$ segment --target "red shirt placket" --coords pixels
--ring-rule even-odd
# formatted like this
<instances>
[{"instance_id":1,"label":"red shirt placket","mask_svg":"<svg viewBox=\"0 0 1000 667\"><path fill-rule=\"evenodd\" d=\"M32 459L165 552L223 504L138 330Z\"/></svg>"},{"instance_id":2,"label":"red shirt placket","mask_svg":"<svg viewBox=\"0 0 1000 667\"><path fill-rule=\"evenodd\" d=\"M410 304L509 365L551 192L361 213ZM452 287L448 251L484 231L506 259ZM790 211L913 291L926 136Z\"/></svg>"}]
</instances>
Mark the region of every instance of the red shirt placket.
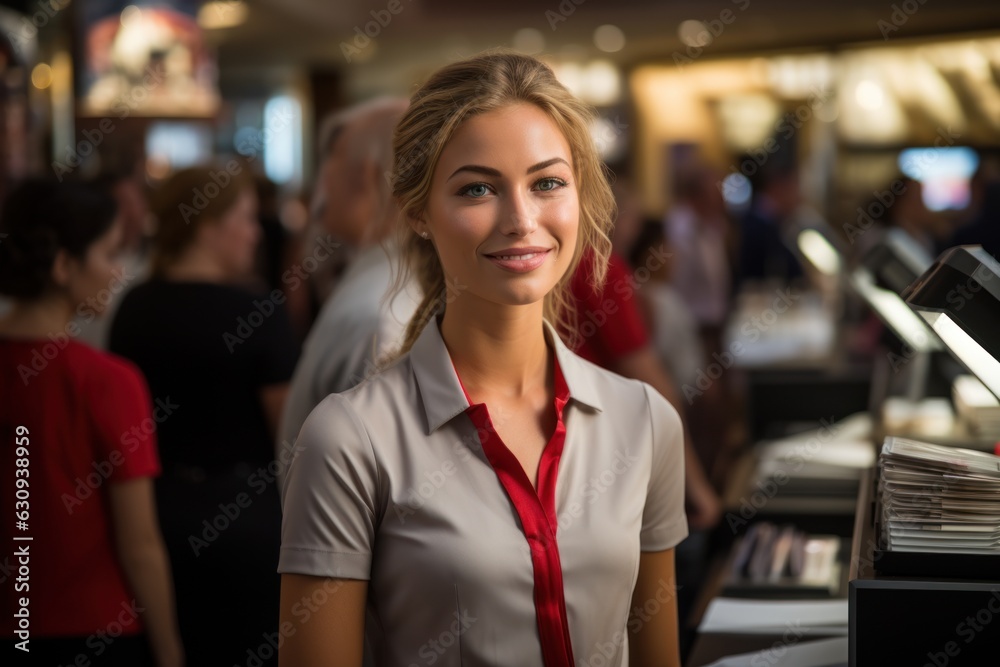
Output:
<instances>
[{"instance_id":1,"label":"red shirt placket","mask_svg":"<svg viewBox=\"0 0 1000 667\"><path fill-rule=\"evenodd\" d=\"M534 602L545 667L573 667L574 663L565 603L561 564L556 537L558 524L555 508L555 489L559 462L565 440L566 430L563 418L563 409L568 400L568 389L557 360L555 360L555 404L557 419L556 426L542 453L539 464L537 493L518 460L503 442L493 425L486 404L482 403L473 404L463 386L463 391L470 405L466 412L480 432L488 434L482 441L484 452L513 504L519 517L530 548L534 579Z\"/></svg>"}]
</instances>

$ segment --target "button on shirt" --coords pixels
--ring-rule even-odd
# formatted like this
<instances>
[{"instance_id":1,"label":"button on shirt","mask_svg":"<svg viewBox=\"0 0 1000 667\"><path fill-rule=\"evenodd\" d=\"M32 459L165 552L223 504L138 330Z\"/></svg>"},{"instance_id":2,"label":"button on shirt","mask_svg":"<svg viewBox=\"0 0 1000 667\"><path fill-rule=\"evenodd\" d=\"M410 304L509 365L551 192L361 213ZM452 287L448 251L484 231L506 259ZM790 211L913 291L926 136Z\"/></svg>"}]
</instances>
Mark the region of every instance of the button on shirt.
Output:
<instances>
[{"instance_id":1,"label":"button on shirt","mask_svg":"<svg viewBox=\"0 0 1000 667\"><path fill-rule=\"evenodd\" d=\"M365 633L365 666L386 667L421 665L492 667L568 667L594 663L623 667L628 664L627 622L641 552L669 549L686 537L682 430L677 412L651 386L606 371L570 352L547 320L543 324L546 341L554 351L557 425L542 454L536 492L520 464L492 428L506 417L482 404L470 405L435 320L431 319L409 353L348 392L329 395L310 413L296 441L283 495L284 518L278 572L369 580Z\"/></svg>"}]
</instances>

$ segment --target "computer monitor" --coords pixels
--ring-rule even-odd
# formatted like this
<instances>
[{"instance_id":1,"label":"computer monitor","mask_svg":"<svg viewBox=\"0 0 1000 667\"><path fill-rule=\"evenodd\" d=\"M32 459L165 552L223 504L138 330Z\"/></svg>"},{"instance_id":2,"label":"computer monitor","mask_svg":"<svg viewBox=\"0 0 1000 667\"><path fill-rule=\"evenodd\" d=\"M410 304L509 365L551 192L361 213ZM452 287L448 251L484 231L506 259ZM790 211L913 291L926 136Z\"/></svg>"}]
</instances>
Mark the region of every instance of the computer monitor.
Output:
<instances>
[{"instance_id":1,"label":"computer monitor","mask_svg":"<svg viewBox=\"0 0 1000 667\"><path fill-rule=\"evenodd\" d=\"M1000 399L1000 263L978 245L952 247L940 255L936 262L904 292L903 298L944 343L949 352L983 383L995 395Z\"/></svg>"}]
</instances>

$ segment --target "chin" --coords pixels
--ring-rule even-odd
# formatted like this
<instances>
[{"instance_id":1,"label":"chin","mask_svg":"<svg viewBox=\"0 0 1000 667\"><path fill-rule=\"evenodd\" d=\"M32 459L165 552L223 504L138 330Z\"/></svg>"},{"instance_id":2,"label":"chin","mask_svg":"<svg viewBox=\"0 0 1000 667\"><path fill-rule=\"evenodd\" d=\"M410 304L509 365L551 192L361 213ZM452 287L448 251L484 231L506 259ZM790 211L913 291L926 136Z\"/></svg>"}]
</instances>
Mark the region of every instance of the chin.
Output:
<instances>
[{"instance_id":1,"label":"chin","mask_svg":"<svg viewBox=\"0 0 1000 667\"><path fill-rule=\"evenodd\" d=\"M500 293L496 295L495 301L500 304L511 306L523 306L537 303L542 300L554 289L554 285L550 286L547 290L544 286L526 285L519 289L512 289L504 290Z\"/></svg>"}]
</instances>

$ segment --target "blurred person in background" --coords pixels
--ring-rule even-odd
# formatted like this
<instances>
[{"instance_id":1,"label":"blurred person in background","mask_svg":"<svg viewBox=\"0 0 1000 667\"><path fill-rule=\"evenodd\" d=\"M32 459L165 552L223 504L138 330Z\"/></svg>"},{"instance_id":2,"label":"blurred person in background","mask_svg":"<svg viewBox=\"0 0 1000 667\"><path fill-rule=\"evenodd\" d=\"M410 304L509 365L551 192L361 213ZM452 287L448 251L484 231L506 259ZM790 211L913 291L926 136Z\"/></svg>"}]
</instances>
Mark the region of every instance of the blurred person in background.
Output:
<instances>
[{"instance_id":1,"label":"blurred person in background","mask_svg":"<svg viewBox=\"0 0 1000 667\"><path fill-rule=\"evenodd\" d=\"M317 194L303 191L283 204L283 221L288 224L289 235L285 245L284 270L280 278L288 285L286 307L298 340L304 342L323 304L332 292L350 257L349 248L326 231L320 218L321 208L317 204Z\"/></svg>"},{"instance_id":2,"label":"blurred person in background","mask_svg":"<svg viewBox=\"0 0 1000 667\"><path fill-rule=\"evenodd\" d=\"M280 211L280 199L277 184L263 176L256 176L255 181L258 205L258 218L262 233L262 237L255 262L255 273L262 282L262 287L268 290L281 289L285 286L282 276L286 268L286 259L289 243L289 234L281 220Z\"/></svg>"},{"instance_id":3,"label":"blurred person in background","mask_svg":"<svg viewBox=\"0 0 1000 667\"><path fill-rule=\"evenodd\" d=\"M80 328L80 340L100 349L107 349L108 331L117 309L126 292L147 278L150 270L151 236L151 217L145 185L138 174L129 170L105 172L96 178L93 185L109 194L115 200L122 229L119 257L120 268L98 296L104 306L104 317L95 317L88 308L77 314L76 321Z\"/></svg>"},{"instance_id":4,"label":"blurred person in background","mask_svg":"<svg viewBox=\"0 0 1000 667\"><path fill-rule=\"evenodd\" d=\"M619 257L628 257L643 231L643 218L642 201L631 179L624 175L616 172L612 188L617 206L617 215L611 235L612 249Z\"/></svg>"},{"instance_id":5,"label":"blurred person in background","mask_svg":"<svg viewBox=\"0 0 1000 667\"><path fill-rule=\"evenodd\" d=\"M674 190L674 203L663 220L663 228L672 250L672 266L670 282L686 304L696 321L707 350L713 352L721 349L721 331L730 308L731 271L727 240L729 225L719 184L721 175L707 166L696 166L678 176Z\"/></svg>"},{"instance_id":6,"label":"blurred person in background","mask_svg":"<svg viewBox=\"0 0 1000 667\"><path fill-rule=\"evenodd\" d=\"M592 258L585 254L572 278L571 291L577 316L576 333L566 332L567 337L575 338L574 352L585 359L623 376L641 380L651 385L682 413L684 404L677 390L678 386L661 360L651 339L643 302L637 296L639 290L649 279L649 269L667 261L665 248L658 248L650 254L650 265L643 269L643 280L638 280L625 259L612 251L608 258L606 279L600 290L594 290ZM692 530L705 530L715 526L721 515L720 500L708 480L692 445L689 432L685 427L685 472L688 521Z\"/></svg>"},{"instance_id":7,"label":"blurred person in background","mask_svg":"<svg viewBox=\"0 0 1000 667\"><path fill-rule=\"evenodd\" d=\"M160 471L153 417L153 403L144 378L132 363L74 340L79 333L73 318L79 304L93 303L120 267L119 255L124 227L115 214L115 201L102 192L79 183L27 181L12 191L0 212L0 293L13 299L13 309L0 322L0 429L4 450L0 466L5 488L0 508L9 520L4 522L4 543L30 549L31 589L14 588L14 577L4 577L4 636L15 636L15 600L30 593L30 664L67 665L179 667L185 662L176 620L170 568L158 523L152 480ZM26 526L16 535L32 537L32 542L13 542L13 519L24 511ZM15 500L14 484L22 479L30 484L30 501ZM110 641L109 633L117 627L122 635ZM93 307L97 316L103 315L99 304Z\"/></svg>"},{"instance_id":8,"label":"blurred person in background","mask_svg":"<svg viewBox=\"0 0 1000 667\"><path fill-rule=\"evenodd\" d=\"M738 287L747 281L775 280L786 284L804 274L791 239L793 216L801 202L800 182L794 164L778 164L776 156L757 170L751 178L753 193L750 208L744 215L739 225L738 266L734 282Z\"/></svg>"},{"instance_id":9,"label":"blurred person in background","mask_svg":"<svg viewBox=\"0 0 1000 667\"><path fill-rule=\"evenodd\" d=\"M903 185L901 193L891 205L886 207L885 219L889 226L899 228L906 232L922 247L927 251L930 256L935 256L935 244L933 215L924 202L923 193L923 186L920 181L901 175L898 179Z\"/></svg>"},{"instance_id":10,"label":"blurred person in background","mask_svg":"<svg viewBox=\"0 0 1000 667\"><path fill-rule=\"evenodd\" d=\"M733 282L733 229L727 214L721 188L722 175L715 168L699 162L691 165L678 174L674 182L674 203L665 216L662 227L667 238L660 239L650 230L649 243L667 243L670 249L669 268L659 275L669 283L659 282L651 296L658 301L658 317L665 318L664 312L676 312L678 335L686 326L686 318L670 305L671 293L668 283L682 299L696 324L701 348L701 360L696 370L703 370L705 362L718 354L725 355L723 331L732 306L731 293ZM734 435L739 407L731 376L727 374L710 384L703 394L695 396L692 392L697 383L694 379L678 379L688 410L693 439L706 470L715 484L723 484L727 473L719 455L736 445ZM634 249L638 253L646 252L641 246Z\"/></svg>"},{"instance_id":11,"label":"blurred person in background","mask_svg":"<svg viewBox=\"0 0 1000 667\"><path fill-rule=\"evenodd\" d=\"M245 173L227 174L221 169L191 168L175 173L154 194L154 211L158 223L151 279L127 293L111 328L110 349L134 361L146 375L154 398L162 404L164 416L158 426L164 473L156 487L161 522L174 569L181 629L190 664L211 666L241 664L277 626L278 577L275 571L279 540L280 512L276 482L279 464L273 460L273 440L299 350L283 305L284 292L254 293L243 287L251 273L260 232L257 219L254 183Z\"/></svg>"},{"instance_id":12,"label":"blurred person in background","mask_svg":"<svg viewBox=\"0 0 1000 667\"><path fill-rule=\"evenodd\" d=\"M704 368L706 358L699 334L698 322L673 280L680 257L676 249L668 243L661 224L654 222L642 227L632 247L630 261L631 267L645 267L649 272L649 279L639 292L649 325L650 335L654 346L670 374L678 393L683 393L683 387L695 385L698 370Z\"/></svg>"},{"instance_id":13,"label":"blurred person in background","mask_svg":"<svg viewBox=\"0 0 1000 667\"><path fill-rule=\"evenodd\" d=\"M951 247L956 245L979 244L994 258L1000 258L1000 170L996 170L996 165L983 161L973 180L973 199L974 213L967 223L957 229L945 247Z\"/></svg>"},{"instance_id":14,"label":"blurred person in background","mask_svg":"<svg viewBox=\"0 0 1000 667\"><path fill-rule=\"evenodd\" d=\"M338 191L330 186L330 165L336 163L330 155L334 145L344 129L345 111L328 115L322 122L318 130L317 154L318 158L316 181L312 190L311 196L305 197L307 214L306 225L290 242L290 254L293 264L300 264L311 256L321 254L326 258L310 272L302 290L294 290L289 293L289 309L294 325L302 340L307 337L324 305L328 302L347 266L360 249L333 234L328 223L328 216L337 217L337 212L333 211L339 204L331 199Z\"/></svg>"},{"instance_id":15,"label":"blurred person in background","mask_svg":"<svg viewBox=\"0 0 1000 667\"><path fill-rule=\"evenodd\" d=\"M853 226L848 233L850 242L855 246L858 257L862 257L884 239L886 231L890 228L896 228L904 232L931 257L935 256L935 242L930 230L932 226L930 222L931 214L923 200L923 186L919 181L899 173L885 186L875 191L877 196L867 199L860 207L868 218L859 218L864 222L871 220L873 224L865 228L860 225Z\"/></svg>"},{"instance_id":16,"label":"blurred person in background","mask_svg":"<svg viewBox=\"0 0 1000 667\"><path fill-rule=\"evenodd\" d=\"M295 372L279 430L278 451L291 447L307 415L328 394L348 390L373 372L383 357L396 350L420 300L419 289L412 285L387 296L400 262L398 246L392 237L399 216L386 176L392 169L392 137L394 127L408 106L405 99L381 98L340 111L328 121L321 142L323 155L317 187L324 190L321 220L330 235L350 248L351 258L311 329Z\"/></svg>"},{"instance_id":17,"label":"blurred person in background","mask_svg":"<svg viewBox=\"0 0 1000 667\"><path fill-rule=\"evenodd\" d=\"M690 430L690 441L700 467L694 473L695 485L707 477L707 493L716 494L713 482L724 482L723 476L714 474L720 453L727 445L725 438L728 424L733 420L727 411L723 378L719 379L694 395L689 392L698 385L698 374L706 368L707 358L699 333L698 323L684 299L671 282L678 253L665 239L662 222L653 220L643 226L633 245L630 259L631 266L649 271L649 279L638 291L638 299L646 314L651 342L674 385L675 396L685 399L676 404ZM713 525L700 517L692 517L692 534L677 547L678 606L682 620L689 614L703 582L708 544L708 530ZM692 637L683 635L683 647Z\"/></svg>"}]
</instances>

